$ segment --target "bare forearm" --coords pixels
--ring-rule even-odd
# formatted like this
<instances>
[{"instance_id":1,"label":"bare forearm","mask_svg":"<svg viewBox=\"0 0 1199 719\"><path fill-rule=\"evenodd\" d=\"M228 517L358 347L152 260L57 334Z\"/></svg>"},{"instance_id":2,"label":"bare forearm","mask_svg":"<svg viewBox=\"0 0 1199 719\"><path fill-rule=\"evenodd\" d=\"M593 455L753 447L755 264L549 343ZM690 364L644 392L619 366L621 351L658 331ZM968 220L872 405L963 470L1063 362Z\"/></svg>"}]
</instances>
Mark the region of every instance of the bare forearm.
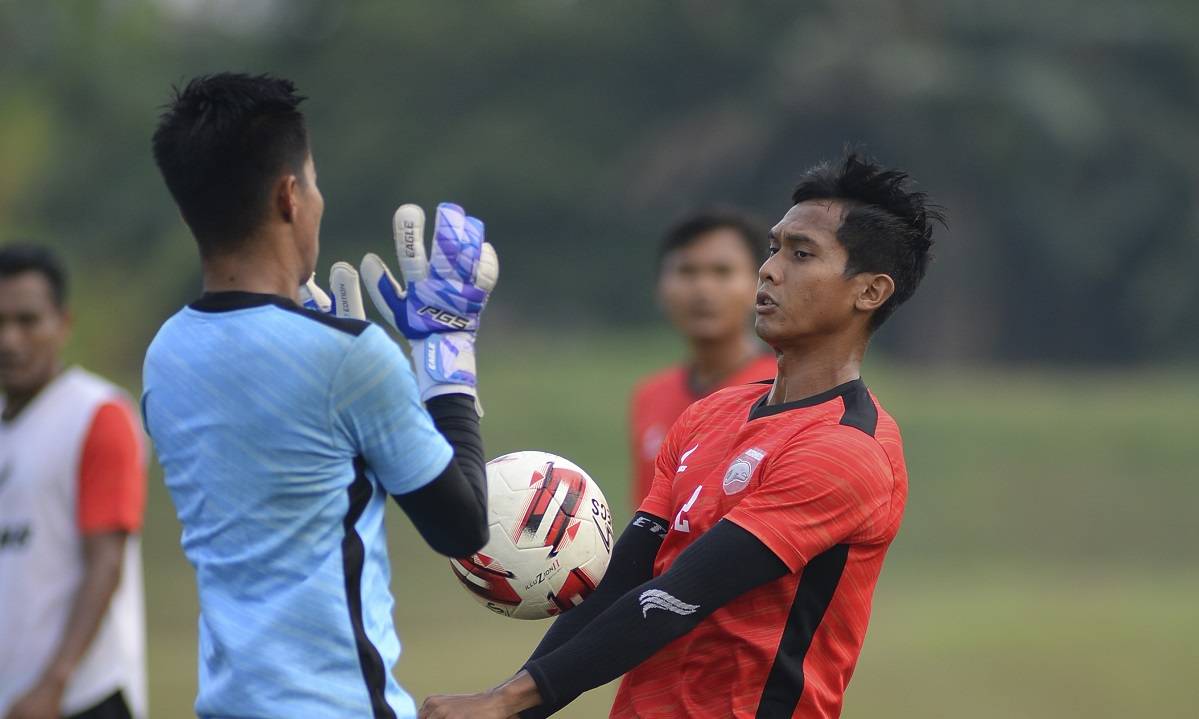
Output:
<instances>
[{"instance_id":1,"label":"bare forearm","mask_svg":"<svg viewBox=\"0 0 1199 719\"><path fill-rule=\"evenodd\" d=\"M429 697L422 705L419 715L420 719L511 719L522 711L541 704L542 700L535 682L527 672L521 670L510 680L490 690L472 695L446 695Z\"/></svg>"},{"instance_id":2,"label":"bare forearm","mask_svg":"<svg viewBox=\"0 0 1199 719\"><path fill-rule=\"evenodd\" d=\"M56 651L44 673L44 677L65 684L92 642L107 611L120 580L122 570L125 540L125 533L112 533L86 538L85 543L85 570L84 577L75 595L65 631Z\"/></svg>"},{"instance_id":3,"label":"bare forearm","mask_svg":"<svg viewBox=\"0 0 1199 719\"><path fill-rule=\"evenodd\" d=\"M514 715L521 711L540 705L542 701L537 685L527 671L522 669L511 679L495 688L495 692L500 695L506 708Z\"/></svg>"}]
</instances>

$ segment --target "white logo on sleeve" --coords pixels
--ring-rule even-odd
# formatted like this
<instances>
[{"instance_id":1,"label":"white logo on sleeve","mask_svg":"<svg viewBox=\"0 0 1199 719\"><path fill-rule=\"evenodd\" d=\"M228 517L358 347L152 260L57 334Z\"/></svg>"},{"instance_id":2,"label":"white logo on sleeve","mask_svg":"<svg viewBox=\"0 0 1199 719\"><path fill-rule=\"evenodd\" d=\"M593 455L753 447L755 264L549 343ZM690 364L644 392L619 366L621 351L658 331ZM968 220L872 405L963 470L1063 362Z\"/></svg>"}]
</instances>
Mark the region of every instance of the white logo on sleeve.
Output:
<instances>
[{"instance_id":1,"label":"white logo on sleeve","mask_svg":"<svg viewBox=\"0 0 1199 719\"><path fill-rule=\"evenodd\" d=\"M643 611L643 619L651 609L660 609L683 616L693 614L700 606L686 603L666 592L655 589L645 590L640 596L639 601Z\"/></svg>"},{"instance_id":2,"label":"white logo on sleeve","mask_svg":"<svg viewBox=\"0 0 1199 719\"><path fill-rule=\"evenodd\" d=\"M680 458L680 463L677 469L676 473L681 473L687 471L687 466L685 463L690 455L699 448L699 444L696 445L682 454Z\"/></svg>"}]
</instances>

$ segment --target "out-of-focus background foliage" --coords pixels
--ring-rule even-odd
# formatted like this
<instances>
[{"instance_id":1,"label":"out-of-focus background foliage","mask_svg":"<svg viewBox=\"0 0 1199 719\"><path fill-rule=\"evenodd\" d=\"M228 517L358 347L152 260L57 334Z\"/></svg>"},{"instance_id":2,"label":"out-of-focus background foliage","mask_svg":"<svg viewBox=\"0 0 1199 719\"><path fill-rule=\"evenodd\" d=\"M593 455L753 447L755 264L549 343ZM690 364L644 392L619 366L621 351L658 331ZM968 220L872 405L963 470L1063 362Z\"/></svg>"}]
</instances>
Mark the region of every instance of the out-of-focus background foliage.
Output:
<instances>
[{"instance_id":1,"label":"out-of-focus background foliage","mask_svg":"<svg viewBox=\"0 0 1199 719\"><path fill-rule=\"evenodd\" d=\"M0 0L0 241L31 238L61 250L74 270L74 358L137 389L141 355L159 323L200 291L195 252L150 159L149 136L171 86L197 74L231 69L287 75L312 99L305 105L325 201L322 264L389 248L389 214L399 202L455 199L486 220L504 267L481 343L488 452L544 447L574 458L598 477L616 506L625 503L624 401L635 379L680 357L683 348L663 337L652 299L654 245L663 226L684 210L715 202L742 204L772 222L785 211L791 183L802 169L854 141L911 172L950 213L950 229L938 235L938 260L919 294L879 335L866 378L905 429L912 480L908 517L878 589L873 627L846 703L846 717L1184 717L1195 713L1194 670L1199 664L1199 532L1196 528L1199 398L1196 267L1199 257L1199 3L1100 0L741 3L526 0L506 3L181 0ZM397 673L414 694L482 688L514 671L545 627L498 619L474 605L400 517L393 517L398 623L406 652ZM169 499L154 475L145 541L153 717L186 716L195 686L195 598ZM604 717L611 688L591 694L563 715Z\"/></svg>"}]
</instances>

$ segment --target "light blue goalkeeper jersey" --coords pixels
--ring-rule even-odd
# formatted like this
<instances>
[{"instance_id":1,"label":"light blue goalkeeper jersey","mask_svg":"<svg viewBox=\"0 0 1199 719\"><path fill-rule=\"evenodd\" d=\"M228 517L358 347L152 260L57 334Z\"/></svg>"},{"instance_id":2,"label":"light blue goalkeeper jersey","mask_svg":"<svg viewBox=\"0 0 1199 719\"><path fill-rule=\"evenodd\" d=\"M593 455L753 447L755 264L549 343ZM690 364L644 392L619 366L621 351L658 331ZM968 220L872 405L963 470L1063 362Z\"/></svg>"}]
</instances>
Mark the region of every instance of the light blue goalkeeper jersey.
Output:
<instances>
[{"instance_id":1,"label":"light blue goalkeeper jersey","mask_svg":"<svg viewBox=\"0 0 1199 719\"><path fill-rule=\"evenodd\" d=\"M151 344L145 360L142 410L182 526L182 549L196 571L199 600L199 689L195 707L199 717L415 718L415 705L391 674L401 649L393 624L383 517L387 496L420 489L444 470L453 453L421 404L410 364L382 329L365 322L332 318L301 308L283 297L238 292L209 294L167 320Z\"/></svg>"}]
</instances>

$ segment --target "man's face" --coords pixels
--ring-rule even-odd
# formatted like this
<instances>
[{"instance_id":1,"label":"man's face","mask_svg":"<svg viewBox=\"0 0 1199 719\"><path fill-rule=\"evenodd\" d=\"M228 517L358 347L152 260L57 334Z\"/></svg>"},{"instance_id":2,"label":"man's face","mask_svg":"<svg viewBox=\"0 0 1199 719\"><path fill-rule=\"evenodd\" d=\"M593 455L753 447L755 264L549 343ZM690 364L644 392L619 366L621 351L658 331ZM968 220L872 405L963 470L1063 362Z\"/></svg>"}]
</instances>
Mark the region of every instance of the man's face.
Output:
<instances>
[{"instance_id":1,"label":"man's face","mask_svg":"<svg viewBox=\"0 0 1199 719\"><path fill-rule=\"evenodd\" d=\"M866 275L846 276L847 252L836 237L845 206L836 201L809 201L793 206L770 232L771 255L759 270L755 328L760 338L776 349L816 336L839 334L852 324L857 313L855 305L862 293Z\"/></svg>"},{"instance_id":2,"label":"man's face","mask_svg":"<svg viewBox=\"0 0 1199 719\"><path fill-rule=\"evenodd\" d=\"M755 293L755 259L735 229L719 228L703 234L687 245L665 256L658 284L659 300L668 318L681 334L692 340L709 341L729 338L744 333Z\"/></svg>"},{"instance_id":3,"label":"man's face","mask_svg":"<svg viewBox=\"0 0 1199 719\"><path fill-rule=\"evenodd\" d=\"M317 178L313 159L310 153L305 161L301 177L295 188L296 217L294 221L297 245L304 263L304 274L298 281L303 284L315 269L319 253L319 230L324 207L324 201L317 184Z\"/></svg>"},{"instance_id":4,"label":"man's face","mask_svg":"<svg viewBox=\"0 0 1199 719\"><path fill-rule=\"evenodd\" d=\"M69 322L65 312L54 303L51 283L41 272L27 271L0 279L0 386L7 395L36 391L53 377L59 366L59 357L68 337Z\"/></svg>"}]
</instances>

